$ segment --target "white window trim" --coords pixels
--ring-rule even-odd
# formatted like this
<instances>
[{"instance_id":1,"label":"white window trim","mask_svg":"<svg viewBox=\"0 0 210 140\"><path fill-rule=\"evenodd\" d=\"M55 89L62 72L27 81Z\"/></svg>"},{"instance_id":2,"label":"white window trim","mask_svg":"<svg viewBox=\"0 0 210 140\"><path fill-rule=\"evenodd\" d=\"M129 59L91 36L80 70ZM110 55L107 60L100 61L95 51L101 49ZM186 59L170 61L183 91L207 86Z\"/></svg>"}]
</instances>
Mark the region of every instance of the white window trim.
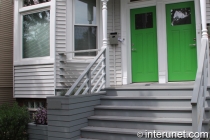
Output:
<instances>
[{"instance_id":1,"label":"white window trim","mask_svg":"<svg viewBox=\"0 0 210 140\"><path fill-rule=\"evenodd\" d=\"M44 3L30 6L24 7L23 6L23 0L15 0L14 3L14 40L13 38L14 44L13 46L14 50L14 54L13 52L14 60L14 65L27 65L46 64L50 64L55 62L55 17L56 13L55 12L56 0L52 0L49 2ZM44 57L26 58L22 58L22 23L23 15L34 13L42 11L46 11L44 10L50 10L50 56Z\"/></svg>"},{"instance_id":2,"label":"white window trim","mask_svg":"<svg viewBox=\"0 0 210 140\"><path fill-rule=\"evenodd\" d=\"M74 51L74 25L83 25L83 24L75 24L75 0L69 1L71 0L67 0L67 5L66 10L67 8L67 16L66 14L67 22L67 41L66 50L67 52L71 52ZM102 44L101 40L102 36L102 32L101 29L102 25L101 18L101 1L96 0L96 7L97 11L96 18L96 23L98 24L90 25L87 26L97 26L97 36L96 40L97 45L96 49L97 49L101 48ZM74 56L74 54L73 53L69 53L67 56L68 60L77 62L81 60L81 61L89 63L94 57L95 56ZM86 24L84 24L84 26L86 26Z\"/></svg>"}]
</instances>

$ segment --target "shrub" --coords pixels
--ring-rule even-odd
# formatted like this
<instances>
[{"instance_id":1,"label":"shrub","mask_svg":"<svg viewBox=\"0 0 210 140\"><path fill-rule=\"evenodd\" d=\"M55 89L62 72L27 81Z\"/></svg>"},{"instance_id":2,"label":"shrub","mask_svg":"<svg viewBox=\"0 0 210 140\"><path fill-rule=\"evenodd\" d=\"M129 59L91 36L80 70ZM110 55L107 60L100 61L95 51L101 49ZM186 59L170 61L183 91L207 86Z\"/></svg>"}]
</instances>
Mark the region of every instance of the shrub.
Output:
<instances>
[{"instance_id":1,"label":"shrub","mask_svg":"<svg viewBox=\"0 0 210 140\"><path fill-rule=\"evenodd\" d=\"M47 110L44 108L42 107L38 109L34 115L35 115L34 118L35 124L47 125Z\"/></svg>"},{"instance_id":2,"label":"shrub","mask_svg":"<svg viewBox=\"0 0 210 140\"><path fill-rule=\"evenodd\" d=\"M16 102L15 104L11 106L7 104L0 106L0 140L27 140L27 126L29 122L29 113L26 107L20 107Z\"/></svg>"}]
</instances>

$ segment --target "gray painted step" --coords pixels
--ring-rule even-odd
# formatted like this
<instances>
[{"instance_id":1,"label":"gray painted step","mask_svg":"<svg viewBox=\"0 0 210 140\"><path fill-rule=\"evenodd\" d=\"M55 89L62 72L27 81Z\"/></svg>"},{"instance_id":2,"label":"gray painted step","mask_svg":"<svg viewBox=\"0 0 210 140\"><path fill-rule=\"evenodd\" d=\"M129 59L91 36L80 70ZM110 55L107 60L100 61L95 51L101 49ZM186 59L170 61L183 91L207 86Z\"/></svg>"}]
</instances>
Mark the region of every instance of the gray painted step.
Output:
<instances>
[{"instance_id":1,"label":"gray painted step","mask_svg":"<svg viewBox=\"0 0 210 140\"><path fill-rule=\"evenodd\" d=\"M88 118L88 125L91 126L103 127L118 128L138 129L153 130L159 130L178 131L181 129L181 130L192 131L192 120L187 118L158 118L140 117L128 117L110 116L93 116ZM206 129L206 124L205 126L202 130Z\"/></svg>"},{"instance_id":2,"label":"gray painted step","mask_svg":"<svg viewBox=\"0 0 210 140\"><path fill-rule=\"evenodd\" d=\"M146 140L146 138L145 137L141 138L138 138L137 135L138 132L145 132L145 128L144 130L136 129L129 129L115 128L99 127L90 127L90 126L81 129L82 137L86 137L99 139L99 138L103 140L137 140L141 139L142 140ZM158 130L155 132L166 132L163 130ZM150 130L153 131L155 130ZM181 132L183 131L182 129ZM155 139L150 139L153 140ZM173 139L168 139L171 140ZM149 130L148 132L150 132ZM188 131L187 133L189 133ZM182 140L184 140L183 138ZM188 140L190 140L189 138Z\"/></svg>"},{"instance_id":3,"label":"gray painted step","mask_svg":"<svg viewBox=\"0 0 210 140\"><path fill-rule=\"evenodd\" d=\"M165 107L191 107L191 96L143 96L135 97L117 96L105 96L101 98L101 105L119 106L148 106ZM206 106L210 106L210 97L208 97L206 102Z\"/></svg>"},{"instance_id":4,"label":"gray painted step","mask_svg":"<svg viewBox=\"0 0 210 140\"><path fill-rule=\"evenodd\" d=\"M98 139L90 139L83 138L79 139L76 140L100 140Z\"/></svg>"},{"instance_id":5,"label":"gray painted step","mask_svg":"<svg viewBox=\"0 0 210 140\"><path fill-rule=\"evenodd\" d=\"M147 96L143 97L135 97L111 96L106 96L102 98L101 99L101 103L102 105L119 106L149 106L164 107L166 106L170 107L174 106L175 107L191 107L191 106L190 102L191 98L190 96L179 97L169 96L155 96L151 97Z\"/></svg>"},{"instance_id":6,"label":"gray painted step","mask_svg":"<svg viewBox=\"0 0 210 140\"><path fill-rule=\"evenodd\" d=\"M144 106L107 106L99 105L101 106L96 106L95 109L94 114L98 116L115 116L134 117L156 117L161 118L165 117L170 118L191 118L192 116L192 114L191 107L162 107ZM206 111L205 118L210 118L209 108L207 108Z\"/></svg>"},{"instance_id":7,"label":"gray painted step","mask_svg":"<svg viewBox=\"0 0 210 140\"><path fill-rule=\"evenodd\" d=\"M194 89L106 89L107 93L107 96L127 96L131 97L148 96L192 96L193 90Z\"/></svg>"}]
</instances>

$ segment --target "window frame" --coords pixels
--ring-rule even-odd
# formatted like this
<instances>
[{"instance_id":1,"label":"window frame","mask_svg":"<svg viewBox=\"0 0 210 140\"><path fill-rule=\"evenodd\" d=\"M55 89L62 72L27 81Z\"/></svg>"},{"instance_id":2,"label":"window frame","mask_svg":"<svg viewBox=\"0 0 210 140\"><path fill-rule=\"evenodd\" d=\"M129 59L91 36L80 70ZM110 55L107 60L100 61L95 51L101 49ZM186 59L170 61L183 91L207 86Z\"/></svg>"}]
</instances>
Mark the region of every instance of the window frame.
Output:
<instances>
[{"instance_id":1,"label":"window frame","mask_svg":"<svg viewBox=\"0 0 210 140\"><path fill-rule=\"evenodd\" d=\"M67 13L71 13L66 15L67 17L67 44L66 51L69 52L75 51L75 42L74 37L75 29L74 27L78 25L79 26L92 26L97 27L96 47L96 49L97 49L101 48L102 44L102 42L100 41L102 38L102 34L101 36L102 31L101 27L102 27L101 13L101 1L96 0L96 24L75 24L75 0L70 1L68 0L67 1L67 5L66 10L67 8ZM83 60L83 62L89 62L89 60L94 58L96 56L75 56L75 54L74 53L70 53L66 55L69 60ZM96 53L97 55L97 52Z\"/></svg>"},{"instance_id":2,"label":"window frame","mask_svg":"<svg viewBox=\"0 0 210 140\"><path fill-rule=\"evenodd\" d=\"M28 6L24 7L23 4L23 0L15 0L14 7L14 51L14 55L13 53L14 59L14 65L20 65L39 64L49 64L54 63L55 53L55 9L55 0L51 0L50 2L47 2L35 5ZM50 49L50 55L48 56L41 57L27 58L23 58L23 16L28 14L39 13L37 12L48 11L46 10L50 10L50 30L49 28L50 34L50 41L49 39L50 45L49 43Z\"/></svg>"}]
</instances>

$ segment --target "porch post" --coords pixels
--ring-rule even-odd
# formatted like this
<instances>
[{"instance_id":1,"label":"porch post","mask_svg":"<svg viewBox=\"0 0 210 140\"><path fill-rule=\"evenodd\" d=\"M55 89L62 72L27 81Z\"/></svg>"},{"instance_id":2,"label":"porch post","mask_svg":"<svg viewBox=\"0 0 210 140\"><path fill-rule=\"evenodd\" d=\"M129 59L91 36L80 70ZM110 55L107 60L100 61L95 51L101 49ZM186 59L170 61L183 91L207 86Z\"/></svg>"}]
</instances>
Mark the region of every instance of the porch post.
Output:
<instances>
[{"instance_id":1,"label":"porch post","mask_svg":"<svg viewBox=\"0 0 210 140\"><path fill-rule=\"evenodd\" d=\"M200 4L201 14L202 28L202 39L208 39L207 27L206 16L206 0L200 0Z\"/></svg>"},{"instance_id":2,"label":"porch post","mask_svg":"<svg viewBox=\"0 0 210 140\"><path fill-rule=\"evenodd\" d=\"M110 87L110 80L109 65L109 49L108 45L107 32L107 2L110 0L101 0L103 5L102 10L102 16L103 32L103 44L102 48L106 48L106 56L105 54L106 60L106 87Z\"/></svg>"},{"instance_id":3,"label":"porch post","mask_svg":"<svg viewBox=\"0 0 210 140\"><path fill-rule=\"evenodd\" d=\"M206 15L207 17L206 10L206 0L200 0L201 17L202 25L202 37L201 42L202 46L201 47L207 42L208 47L207 48L207 53L209 54L209 43L208 40L209 40L208 37L207 22ZM208 56L208 75L210 74L209 59L209 55ZM208 86L210 86L210 76L208 76L208 82Z\"/></svg>"}]
</instances>

